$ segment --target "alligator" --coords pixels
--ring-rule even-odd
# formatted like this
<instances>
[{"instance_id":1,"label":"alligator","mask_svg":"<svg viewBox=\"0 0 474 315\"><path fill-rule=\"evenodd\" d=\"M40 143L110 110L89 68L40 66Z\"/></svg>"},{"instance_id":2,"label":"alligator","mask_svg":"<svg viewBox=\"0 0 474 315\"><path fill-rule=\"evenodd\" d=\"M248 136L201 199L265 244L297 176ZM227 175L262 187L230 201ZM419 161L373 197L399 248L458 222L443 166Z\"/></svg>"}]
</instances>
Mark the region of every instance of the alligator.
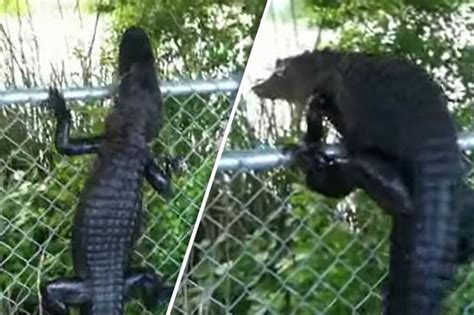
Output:
<instances>
[{"instance_id":1,"label":"alligator","mask_svg":"<svg viewBox=\"0 0 474 315\"><path fill-rule=\"evenodd\" d=\"M297 158L306 164L306 182L311 189L333 197L344 196L356 188L362 188L392 216L392 222L389 275L383 314L395 315L439 314L444 291L452 280L457 260L466 259L456 252L462 248L467 249L466 244L459 244L459 222L463 181L465 172L460 151L458 147L455 126L449 114L444 94L440 86L435 83L423 69L405 59L389 56L376 56L363 53L343 52L326 49L306 53L276 61L276 71L269 78L253 87L253 91L262 98L279 99L316 108L308 112L310 123L308 130L315 132L305 137L316 144L307 152L308 156ZM318 155L318 145L323 138L321 123L323 117L327 118L341 135L349 157L348 162L339 163Z\"/></svg>"},{"instance_id":2,"label":"alligator","mask_svg":"<svg viewBox=\"0 0 474 315\"><path fill-rule=\"evenodd\" d=\"M60 278L47 283L42 289L42 304L46 312L59 315L68 314L68 307L79 307L81 315L122 315L126 298L140 294L147 307L154 307L161 301L167 301L172 290L163 279L150 270L139 268L129 269L129 260L139 235L143 215L141 189L144 177L159 194L166 195L170 193L170 184L172 163L167 163L163 170L154 161L147 145L158 133L162 100L158 81L154 68L154 57L148 36L143 30L137 27L130 27L124 32L120 42L118 62L118 72L120 79L113 108L106 119L104 133L93 137L83 138L70 138L71 114L66 108L64 97L54 87L49 90L49 102L54 111L57 124L54 141L58 152L65 155L74 155L97 153L92 169L81 192L73 226L71 245L75 277Z\"/></svg>"}]
</instances>

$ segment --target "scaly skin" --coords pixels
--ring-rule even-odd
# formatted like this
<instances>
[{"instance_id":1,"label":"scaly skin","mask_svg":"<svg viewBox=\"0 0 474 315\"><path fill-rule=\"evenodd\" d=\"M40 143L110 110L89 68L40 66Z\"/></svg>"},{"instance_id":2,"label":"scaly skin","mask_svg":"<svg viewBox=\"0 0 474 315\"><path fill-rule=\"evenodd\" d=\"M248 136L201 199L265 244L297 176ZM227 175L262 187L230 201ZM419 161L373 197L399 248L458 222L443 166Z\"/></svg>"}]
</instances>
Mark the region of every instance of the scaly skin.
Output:
<instances>
[{"instance_id":1,"label":"scaly skin","mask_svg":"<svg viewBox=\"0 0 474 315\"><path fill-rule=\"evenodd\" d=\"M143 169L147 160L145 148L130 143L121 150L115 150L106 155L104 159L99 160L94 172L85 185L87 189L82 193L74 222L72 245L74 268L81 279L89 279L92 303L94 307L92 314L122 314L122 293L124 289L125 275L129 257L134 247L143 214L141 207L141 189Z\"/></svg>"},{"instance_id":2,"label":"scaly skin","mask_svg":"<svg viewBox=\"0 0 474 315\"><path fill-rule=\"evenodd\" d=\"M473 259L474 253L474 191L471 187L467 185L462 186L458 193L456 200L460 200L461 206L460 204L461 209L459 227L459 234L457 257L456 261L460 264L470 263Z\"/></svg>"},{"instance_id":3,"label":"scaly skin","mask_svg":"<svg viewBox=\"0 0 474 315\"><path fill-rule=\"evenodd\" d=\"M307 117L308 130L302 143L288 147L299 166L306 168L308 185L311 189L328 196L338 198L346 195L357 187L363 188L379 205L387 210L392 216L392 230L390 240L390 270L389 275L395 275L393 279L389 279L384 288L384 314L404 314L407 304L408 281L397 281L398 276L408 274L409 260L413 242L413 217L407 214L414 211L413 200L404 200L411 197L406 196L407 190L397 178L389 182L390 186L385 190L383 181L379 184L377 178L371 178L352 160L347 155L347 151L342 142L338 144L339 150L327 155L321 142L322 132L319 119L321 114L314 111L319 107L323 107L326 101L314 95L308 102L309 110ZM430 185L423 184L425 191L421 193L427 200L431 199L434 207L439 208L433 212L442 217L431 216L429 225L437 224L442 228L451 230L451 240L445 240L450 247L455 243L457 247L456 258L453 253L449 259L455 259L457 264L464 264L472 261L474 250L474 190L465 182L459 188L455 181L445 187L441 187L437 184L444 176L448 183L450 177L455 173L459 162L457 154L450 157L449 153L442 155L434 153L442 151L434 145L430 148L425 148L424 153L432 149L432 154L424 154L429 160L421 161L420 165L425 167L425 175L419 173L416 178L425 178ZM456 233L456 224L452 215L442 218L449 206L460 210L457 237L453 238ZM366 179L374 181L373 187L383 189L378 194L373 188L368 190L360 184L371 182ZM439 189L446 191L444 198L440 198ZM445 144L448 148L452 143L452 139L447 139ZM438 156L439 160L434 162L430 157ZM449 165L455 165L455 169L449 170ZM437 168L437 175L430 179ZM393 187L403 188L401 194L399 189L393 189ZM423 246L419 251L423 254ZM439 270L441 274L447 271ZM444 279L441 275L441 285ZM437 145L442 147L442 142ZM429 261L429 256L424 258ZM403 207L406 211L400 211Z\"/></svg>"},{"instance_id":4,"label":"scaly skin","mask_svg":"<svg viewBox=\"0 0 474 315\"><path fill-rule=\"evenodd\" d=\"M442 90L423 70L408 61L391 57L379 57L358 53L347 53L324 50L300 55L277 61L277 69L273 75L253 88L254 92L262 98L282 99L302 105L309 100L310 106L318 108L308 111L308 133L305 138L307 148L317 148L296 154L307 173L307 184L312 189L334 197L341 197L356 188L362 188L393 217L390 268L384 313L393 315L439 314L443 293L453 276L459 240L458 227L460 206L455 202L460 190L463 171L454 125L449 115ZM348 158L342 163L329 160L318 151L324 136L321 131L321 116L327 117L339 132L346 147Z\"/></svg>"},{"instance_id":5,"label":"scaly skin","mask_svg":"<svg viewBox=\"0 0 474 315\"><path fill-rule=\"evenodd\" d=\"M128 264L140 230L143 213L141 197L141 188L144 177L158 193L165 194L169 192L169 164L164 172L155 164L146 145L158 132L158 122L161 104L161 96L153 65L153 55L146 34L139 28L130 28L124 34L120 45L119 60L119 73L121 80L118 92L118 98L112 111L107 118L104 135L87 138L69 139L70 113L66 108L64 99L57 90L50 90L50 102L58 122L55 141L58 152L68 155L76 155L88 153L98 153L94 166L84 186L74 221L71 246L76 277L57 279L47 284L42 291L44 308L48 313L62 315L68 313L68 306L78 306L82 315L123 315L124 300L138 291L148 307L153 307L161 300L166 300L172 288L163 286L163 281L152 272L144 270L130 270Z\"/></svg>"}]
</instances>

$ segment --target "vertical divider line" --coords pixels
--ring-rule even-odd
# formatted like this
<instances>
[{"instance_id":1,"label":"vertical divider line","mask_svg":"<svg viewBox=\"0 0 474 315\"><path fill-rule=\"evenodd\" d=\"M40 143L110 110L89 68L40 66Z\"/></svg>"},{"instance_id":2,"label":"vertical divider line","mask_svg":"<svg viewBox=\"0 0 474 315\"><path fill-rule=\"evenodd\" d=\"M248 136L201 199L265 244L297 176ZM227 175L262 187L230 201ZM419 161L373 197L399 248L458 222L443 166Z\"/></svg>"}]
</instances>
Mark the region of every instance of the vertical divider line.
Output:
<instances>
[{"instance_id":1,"label":"vertical divider line","mask_svg":"<svg viewBox=\"0 0 474 315\"><path fill-rule=\"evenodd\" d=\"M248 71L247 66L244 71L242 77L229 117L229 119L225 128L216 157L216 158L202 201L188 244L174 287L172 295L167 308L166 315L171 315L172 310L184 275L198 229L203 216L204 211L217 170L219 163L219 161L222 155L232 123L236 113L237 107L242 95L242 83ZM247 60L247 65L253 54L255 53L254 48L255 48L254 44L258 38L259 31L262 23L265 19L269 11L271 0L267 0L265 7L260 20L259 27L255 35L255 39L252 44L252 47Z\"/></svg>"}]
</instances>

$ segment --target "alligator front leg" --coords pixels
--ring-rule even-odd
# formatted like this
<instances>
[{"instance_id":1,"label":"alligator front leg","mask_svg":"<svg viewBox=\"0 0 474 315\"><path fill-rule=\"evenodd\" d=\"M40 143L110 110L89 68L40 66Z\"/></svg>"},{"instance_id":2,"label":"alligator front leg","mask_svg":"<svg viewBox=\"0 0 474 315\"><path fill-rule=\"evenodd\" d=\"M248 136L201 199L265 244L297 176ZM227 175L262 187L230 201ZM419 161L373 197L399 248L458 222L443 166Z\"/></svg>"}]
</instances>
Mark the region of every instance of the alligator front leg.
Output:
<instances>
[{"instance_id":1,"label":"alligator front leg","mask_svg":"<svg viewBox=\"0 0 474 315\"><path fill-rule=\"evenodd\" d=\"M171 193L171 175L172 171L179 170L182 166L181 159L177 158L165 157L165 170L163 171L154 161L150 156L147 164L145 165L144 174L146 179L156 191L162 195L167 196Z\"/></svg>"},{"instance_id":2,"label":"alligator front leg","mask_svg":"<svg viewBox=\"0 0 474 315\"><path fill-rule=\"evenodd\" d=\"M346 153L342 150L337 154L328 155L324 150L324 131L322 119L324 115L322 109L326 107L328 99L315 91L305 102L305 106L307 110L306 118L307 130L301 142L296 145L290 145L287 148L295 158L296 163L306 174L306 184L311 190L316 191L326 196L336 198L340 198L345 196L355 189L354 176L351 163L347 159Z\"/></svg>"},{"instance_id":3,"label":"alligator front leg","mask_svg":"<svg viewBox=\"0 0 474 315\"><path fill-rule=\"evenodd\" d=\"M163 171L154 161L153 159L150 159L148 163L145 166L144 174L146 179L155 190L159 193L166 196L170 194L171 188L170 176L168 172Z\"/></svg>"},{"instance_id":4,"label":"alligator front leg","mask_svg":"<svg viewBox=\"0 0 474 315\"><path fill-rule=\"evenodd\" d=\"M393 163L387 162L375 154L370 153L364 151L347 153L343 143L340 143L341 149L338 154L329 155L324 152L322 140L324 136L322 121L322 116L328 116L326 112L334 106L333 99L316 91L306 99L307 114L306 118L307 128L300 150L294 153L301 167L307 172L306 183L310 188L327 196L339 198L344 196L356 188L361 188L384 209L392 213L397 212L408 213L412 212L413 206L412 199L398 169L394 168ZM333 83L338 81L338 76L333 76L332 80L327 81ZM331 121L337 126L344 125L339 121ZM321 84L327 84L324 80Z\"/></svg>"},{"instance_id":5,"label":"alligator front leg","mask_svg":"<svg viewBox=\"0 0 474 315\"><path fill-rule=\"evenodd\" d=\"M173 286L167 286L161 278L153 272L142 269L135 269L130 271L126 274L125 289L125 296L128 298L141 298L146 308L150 310L154 309L157 305L166 303L170 300L173 289Z\"/></svg>"},{"instance_id":6,"label":"alligator front leg","mask_svg":"<svg viewBox=\"0 0 474 315\"><path fill-rule=\"evenodd\" d=\"M308 148L303 151L296 149L297 153L294 153L296 164L306 173L306 185L312 190L322 194L328 197L337 198L342 198L356 188L354 181L353 182L354 176L352 169L351 164L346 161L336 161L336 158L330 158L323 152L316 148Z\"/></svg>"},{"instance_id":7,"label":"alligator front leg","mask_svg":"<svg viewBox=\"0 0 474 315\"><path fill-rule=\"evenodd\" d=\"M371 154L358 154L348 158L342 149L340 155L333 153L330 155L326 154L324 150L308 148L306 151L300 151L295 153L297 164L306 172L306 183L309 188L324 195L335 198L340 198L345 196L356 188L362 188L377 204L390 213L411 213L413 209L412 200L407 188L399 174L391 165Z\"/></svg>"},{"instance_id":8,"label":"alligator front leg","mask_svg":"<svg viewBox=\"0 0 474 315\"><path fill-rule=\"evenodd\" d=\"M79 306L88 303L91 299L90 293L86 285L81 279L73 277L74 278L59 278L48 283L42 290L42 304L46 314L57 315L68 315L68 306Z\"/></svg>"},{"instance_id":9,"label":"alligator front leg","mask_svg":"<svg viewBox=\"0 0 474 315\"><path fill-rule=\"evenodd\" d=\"M57 89L50 89L49 94L49 103L53 110L57 121L57 125L55 133L55 145L59 153L66 155L77 155L97 152L99 148L102 136L95 136L87 138L69 138L70 127L71 123L71 116L69 110L67 110L64 98Z\"/></svg>"}]
</instances>

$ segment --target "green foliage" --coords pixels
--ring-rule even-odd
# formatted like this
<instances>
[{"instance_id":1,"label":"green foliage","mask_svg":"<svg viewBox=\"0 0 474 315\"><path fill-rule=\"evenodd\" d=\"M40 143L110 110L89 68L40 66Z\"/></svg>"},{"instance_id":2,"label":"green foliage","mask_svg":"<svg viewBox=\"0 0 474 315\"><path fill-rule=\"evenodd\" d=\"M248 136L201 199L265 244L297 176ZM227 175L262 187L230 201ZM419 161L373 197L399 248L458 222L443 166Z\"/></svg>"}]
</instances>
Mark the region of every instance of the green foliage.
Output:
<instances>
[{"instance_id":1,"label":"green foliage","mask_svg":"<svg viewBox=\"0 0 474 315\"><path fill-rule=\"evenodd\" d=\"M78 5L80 10L83 12L89 13L89 14L94 12L98 10L97 9L98 4L96 4L96 0L81 0L77 2L77 6Z\"/></svg>"},{"instance_id":2,"label":"green foliage","mask_svg":"<svg viewBox=\"0 0 474 315\"><path fill-rule=\"evenodd\" d=\"M314 26L323 29L336 31L342 37L327 44L332 47L341 49L400 55L413 60L429 70L457 104L463 103L473 98L472 86L474 69L474 62L472 62L472 47L465 44L473 36L472 31L474 24L471 18L474 8L471 0L438 0L434 1L420 0L387 0L381 1L373 0L361 1L355 0L343 1L304 0L304 6L299 15L306 18ZM452 96L459 87L458 79L467 89Z\"/></svg>"},{"instance_id":3,"label":"green foliage","mask_svg":"<svg viewBox=\"0 0 474 315\"><path fill-rule=\"evenodd\" d=\"M15 106L2 107L0 114L0 183L0 267L4 272L0 273L0 314L38 314L39 284L58 277L73 275L69 244L72 221L78 198L92 161L91 156L60 157L52 147L53 116L42 107ZM241 2L221 1L80 1L81 10L108 14L113 25L109 42L101 50L99 69L90 69L89 53L74 47L72 54L82 68L82 72L76 74L85 86L97 81L105 84L116 66L117 42L125 26L136 25L146 29L154 45L161 78L178 81L198 77L218 78L227 77L236 71L243 69L256 28L255 23L262 11L264 3L250 0ZM152 143L151 147L158 162L165 154L182 157L186 165L184 172L173 174L173 195L166 200L160 197L145 183L143 205L146 210L143 235L139 240L133 260L134 266L146 266L161 274L171 283L175 281L215 159L219 142L230 111L230 94L190 95L165 98L162 125L159 138ZM73 136L81 136L102 133L104 119L109 109L110 101L100 102L67 102L73 113ZM127 305L127 314L149 314L138 301ZM163 305L155 314L162 314L167 305ZM55 77L54 81L64 82L63 78Z\"/></svg>"},{"instance_id":4,"label":"green foliage","mask_svg":"<svg viewBox=\"0 0 474 315\"><path fill-rule=\"evenodd\" d=\"M251 40L256 31L265 2L260 0L226 1L204 0L195 1L179 0L175 1L155 0L133 1L129 0L113 1L101 1L96 10L112 14L115 33L114 43L123 28L130 25L140 25L151 35L156 51L158 66L164 78L175 77L228 77L231 73L244 68L251 45Z\"/></svg>"},{"instance_id":5,"label":"green foliage","mask_svg":"<svg viewBox=\"0 0 474 315\"><path fill-rule=\"evenodd\" d=\"M3 146L0 153L7 169L0 178L2 185L0 192L0 226L5 237L0 242L0 258L4 272L0 276L0 291L8 294L8 298L19 304L21 310L33 313L38 307L37 283L72 274L72 264L69 247L72 219L84 181L89 172L92 156L82 156L69 158L58 155L52 147L50 129L41 128L38 134L33 136L27 132L29 114L21 116L13 109L5 116L24 118L12 125L3 141L11 146ZM144 191L145 224L143 236L139 240L133 262L134 266L145 265L163 275L170 283L174 282L189 239L189 235L196 217L214 161L218 142L221 136L223 125L218 120L228 115L229 104L224 95L214 97L191 98L186 101L169 98L165 104L169 121L163 128L162 136L151 145L158 160L166 154L182 155L188 168L184 172L173 175L173 196L165 200L146 184ZM75 125L74 135L96 134L102 131L104 118L109 109L95 104L80 106L71 103ZM43 110L40 117L40 125L47 126L53 117ZM132 313L143 312L143 305L133 302L127 309ZM15 309L14 304L5 302L5 309ZM25 138L35 144L29 146ZM31 158L43 155L43 159ZM209 110L206 105L213 106ZM17 130L17 126L24 127Z\"/></svg>"},{"instance_id":6,"label":"green foliage","mask_svg":"<svg viewBox=\"0 0 474 315\"><path fill-rule=\"evenodd\" d=\"M0 0L0 15L5 15L5 14L22 16L26 13L28 5L27 4L27 0Z\"/></svg>"},{"instance_id":7,"label":"green foliage","mask_svg":"<svg viewBox=\"0 0 474 315\"><path fill-rule=\"evenodd\" d=\"M391 220L360 190L341 200L326 198L309 191L303 185L304 175L290 168L262 172L232 173L218 175L213 185L206 212L197 235L197 243L189 268L191 280L178 301L178 306L186 315L197 311L201 314L316 314L376 314L381 312L381 288L386 273L388 258L388 235ZM472 129L474 121L472 85L474 72L471 47L458 35L462 29L473 37L471 20L465 17L473 11L467 7L468 1L449 1L369 0L363 1L295 0L294 3L278 1L280 10L295 8L299 20L336 36L323 44L332 48L404 56L416 61L430 72L446 89L453 115L461 129ZM256 106L242 101L235 117L227 144L228 149L258 148L263 141L274 144L294 142L300 137L297 120L281 138L282 131L275 127L264 112L260 125L253 125L245 110L247 106ZM462 310L469 312L473 289L472 274L467 266L459 272L460 284L446 302L446 314L460 314ZM263 130L269 139L258 139ZM194 287L193 283L199 284L201 288Z\"/></svg>"}]
</instances>

